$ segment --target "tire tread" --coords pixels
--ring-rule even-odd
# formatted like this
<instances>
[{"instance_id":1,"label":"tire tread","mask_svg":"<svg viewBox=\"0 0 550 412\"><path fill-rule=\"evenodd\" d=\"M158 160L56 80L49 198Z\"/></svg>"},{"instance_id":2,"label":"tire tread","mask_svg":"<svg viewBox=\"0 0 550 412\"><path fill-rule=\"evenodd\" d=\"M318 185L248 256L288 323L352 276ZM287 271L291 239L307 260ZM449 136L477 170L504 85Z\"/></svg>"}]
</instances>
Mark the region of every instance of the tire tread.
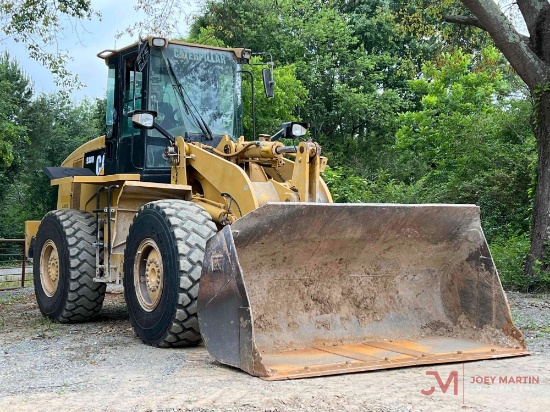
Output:
<instances>
[{"instance_id":1,"label":"tire tread","mask_svg":"<svg viewBox=\"0 0 550 412\"><path fill-rule=\"evenodd\" d=\"M193 346L201 343L201 338L196 310L196 304L203 258L207 240L217 232L216 226L207 212L195 203L181 200L161 200L148 203L141 208L140 211L155 208L165 220L175 241L177 249L178 281L178 294L176 306L173 310L171 324L162 337L153 343L145 342L159 347L170 347ZM138 326L132 321L134 328Z\"/></svg>"},{"instance_id":2,"label":"tire tread","mask_svg":"<svg viewBox=\"0 0 550 412\"><path fill-rule=\"evenodd\" d=\"M50 212L46 215L57 220L61 226L68 246L69 274L69 289L62 312L55 320L61 323L72 323L89 321L98 315L102 307L105 295L106 284L92 281L95 276L95 248L93 244L96 240L96 226L95 217L89 213L80 210L62 209Z\"/></svg>"}]
</instances>

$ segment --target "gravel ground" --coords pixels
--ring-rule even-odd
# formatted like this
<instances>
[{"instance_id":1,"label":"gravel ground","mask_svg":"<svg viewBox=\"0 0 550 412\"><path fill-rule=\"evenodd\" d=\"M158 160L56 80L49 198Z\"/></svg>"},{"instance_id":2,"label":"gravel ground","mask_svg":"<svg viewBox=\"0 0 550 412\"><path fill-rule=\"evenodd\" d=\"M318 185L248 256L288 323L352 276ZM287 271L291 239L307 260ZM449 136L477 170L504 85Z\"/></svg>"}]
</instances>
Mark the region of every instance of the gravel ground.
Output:
<instances>
[{"instance_id":1,"label":"gravel ground","mask_svg":"<svg viewBox=\"0 0 550 412\"><path fill-rule=\"evenodd\" d=\"M509 300L516 325L523 331L531 356L498 360L402 369L291 381L267 382L213 361L203 346L187 349L155 349L142 344L133 334L120 290L109 289L100 320L86 324L68 325L53 324L39 314L32 288L0 292L0 411L239 411L243 410L262 411L324 410L329 411L450 411L461 410L484 411L547 411L550 400L550 296L509 293ZM444 380L455 370L460 376L457 396L452 389L443 394L438 388L431 396L422 395L421 390L436 385L434 378L425 373L436 370ZM515 384L478 383L484 379L503 376L531 377L531 383Z\"/></svg>"},{"instance_id":2,"label":"gravel ground","mask_svg":"<svg viewBox=\"0 0 550 412\"><path fill-rule=\"evenodd\" d=\"M522 330L528 349L534 354L542 354L546 356L550 356L550 294L531 295L514 292L508 292L507 294L511 309L514 322L518 328Z\"/></svg>"}]
</instances>

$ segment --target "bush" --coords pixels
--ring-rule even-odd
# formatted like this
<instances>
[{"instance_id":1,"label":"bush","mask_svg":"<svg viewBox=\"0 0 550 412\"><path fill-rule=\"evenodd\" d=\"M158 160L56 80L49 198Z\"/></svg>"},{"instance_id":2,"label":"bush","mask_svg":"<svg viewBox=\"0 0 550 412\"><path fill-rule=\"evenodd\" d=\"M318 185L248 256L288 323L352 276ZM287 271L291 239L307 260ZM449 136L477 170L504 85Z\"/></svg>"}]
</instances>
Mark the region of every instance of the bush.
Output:
<instances>
[{"instance_id":1,"label":"bush","mask_svg":"<svg viewBox=\"0 0 550 412\"><path fill-rule=\"evenodd\" d=\"M358 176L352 172L338 167L330 168L328 166L323 174L323 178L327 184L329 188L335 203L422 203L422 181L413 185L409 185L391 178L386 172L380 171L376 179L369 179Z\"/></svg>"},{"instance_id":2,"label":"bush","mask_svg":"<svg viewBox=\"0 0 550 412\"><path fill-rule=\"evenodd\" d=\"M421 181L413 185L409 185L390 179L383 173L374 181L357 176L352 173L337 167L335 168L327 168L323 174L323 178L326 182L336 203L425 203L426 194ZM510 290L526 291L533 291L550 290L550 274L538 270L536 277L527 277L524 273L524 261L530 246L529 234L519 231L509 235L504 228L499 235L492 238L490 242L490 247L503 287ZM490 227L491 220L487 219Z\"/></svg>"},{"instance_id":3,"label":"bush","mask_svg":"<svg viewBox=\"0 0 550 412\"><path fill-rule=\"evenodd\" d=\"M535 271L536 275L532 277L526 276L524 272L524 263L530 247L530 239L528 234L521 233L513 235L507 238L500 237L493 240L490 245L491 251L504 288L511 290L515 290L525 292L533 292L546 291L550 290L550 274L542 271Z\"/></svg>"}]
</instances>

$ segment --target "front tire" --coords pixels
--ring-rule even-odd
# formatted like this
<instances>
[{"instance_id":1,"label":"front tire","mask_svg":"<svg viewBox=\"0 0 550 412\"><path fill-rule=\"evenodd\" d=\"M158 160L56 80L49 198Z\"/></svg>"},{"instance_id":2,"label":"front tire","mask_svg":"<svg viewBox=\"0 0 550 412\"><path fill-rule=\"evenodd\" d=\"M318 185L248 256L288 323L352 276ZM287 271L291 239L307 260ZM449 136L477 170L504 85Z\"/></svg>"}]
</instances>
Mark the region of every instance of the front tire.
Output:
<instances>
[{"instance_id":1,"label":"front tire","mask_svg":"<svg viewBox=\"0 0 550 412\"><path fill-rule=\"evenodd\" d=\"M124 290L130 319L135 332L146 344L161 347L191 346L200 343L201 338L198 323L196 303L206 241L216 233L216 227L206 211L194 203L180 200L162 200L145 204L136 215L128 233L124 262Z\"/></svg>"},{"instance_id":2,"label":"front tire","mask_svg":"<svg viewBox=\"0 0 550 412\"><path fill-rule=\"evenodd\" d=\"M48 213L43 219L39 227L36 237L33 254L33 271L35 292L38 305L43 315L54 321L64 323L81 322L91 320L99 314L103 303L106 287L105 283L97 283L93 281L95 274L95 248L93 244L96 240L96 226L95 219L91 214L77 210L63 209Z\"/></svg>"}]
</instances>

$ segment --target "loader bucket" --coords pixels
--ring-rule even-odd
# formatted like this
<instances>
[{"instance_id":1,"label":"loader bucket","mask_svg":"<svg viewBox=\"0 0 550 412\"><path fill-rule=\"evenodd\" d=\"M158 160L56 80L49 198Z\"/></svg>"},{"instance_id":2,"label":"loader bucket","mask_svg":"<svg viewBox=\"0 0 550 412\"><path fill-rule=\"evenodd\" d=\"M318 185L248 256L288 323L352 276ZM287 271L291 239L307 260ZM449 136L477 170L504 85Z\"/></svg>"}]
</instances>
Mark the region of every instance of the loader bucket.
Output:
<instances>
[{"instance_id":1,"label":"loader bucket","mask_svg":"<svg viewBox=\"0 0 550 412\"><path fill-rule=\"evenodd\" d=\"M208 350L219 362L237 367L253 375L270 380L298 378L410 366L527 355L521 332L514 326L506 299L481 227L478 207L471 205L425 205L268 203L221 230L207 245L198 299L198 314L202 336Z\"/></svg>"}]
</instances>

